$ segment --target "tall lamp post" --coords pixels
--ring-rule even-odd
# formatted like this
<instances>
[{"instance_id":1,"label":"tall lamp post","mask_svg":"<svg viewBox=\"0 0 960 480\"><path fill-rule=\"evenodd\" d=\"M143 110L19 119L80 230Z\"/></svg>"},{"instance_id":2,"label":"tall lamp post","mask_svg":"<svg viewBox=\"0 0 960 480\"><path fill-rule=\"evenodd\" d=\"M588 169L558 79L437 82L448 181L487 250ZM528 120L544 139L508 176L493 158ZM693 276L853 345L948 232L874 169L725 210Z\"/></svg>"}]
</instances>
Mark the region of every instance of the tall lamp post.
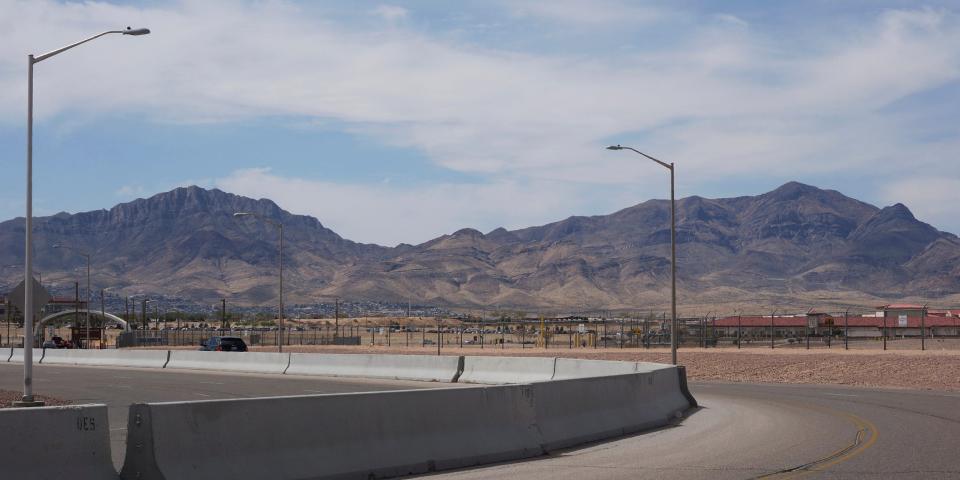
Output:
<instances>
[{"instance_id":1,"label":"tall lamp post","mask_svg":"<svg viewBox=\"0 0 960 480\"><path fill-rule=\"evenodd\" d=\"M675 170L674 163L667 163L657 159L631 147L627 147L619 145L606 147L610 150L630 150L668 169L670 173L671 199L670 211L671 223L671 271L672 275L671 284L671 356L673 365L677 365L678 331L678 323L676 309L676 231L675 208Z\"/></svg>"},{"instance_id":2,"label":"tall lamp post","mask_svg":"<svg viewBox=\"0 0 960 480\"><path fill-rule=\"evenodd\" d=\"M284 314L283 291L283 226L282 222L276 221L256 213L246 212L235 212L234 217L241 217L250 216L255 217L276 227L279 229L279 304L278 308L279 312L279 328L278 351L282 352L283 339L284 335Z\"/></svg>"},{"instance_id":3,"label":"tall lamp post","mask_svg":"<svg viewBox=\"0 0 960 480\"><path fill-rule=\"evenodd\" d=\"M86 272L87 276L86 289L86 309L85 316L84 349L89 348L90 307L91 294L90 275L90 254L70 246L58 244L51 246L56 249L67 249L72 250L79 255L84 257L86 261Z\"/></svg>"},{"instance_id":4,"label":"tall lamp post","mask_svg":"<svg viewBox=\"0 0 960 480\"><path fill-rule=\"evenodd\" d=\"M24 273L25 282L24 307L25 336L24 343L24 394L17 406L39 406L43 403L34 401L32 379L33 312L32 253L32 166L33 100L33 73L35 64L80 45L109 34L118 34L138 36L150 33L149 28L131 29L129 27L125 30L115 30L103 32L80 41L37 56L28 54L27 154L26 159L26 193Z\"/></svg>"}]
</instances>

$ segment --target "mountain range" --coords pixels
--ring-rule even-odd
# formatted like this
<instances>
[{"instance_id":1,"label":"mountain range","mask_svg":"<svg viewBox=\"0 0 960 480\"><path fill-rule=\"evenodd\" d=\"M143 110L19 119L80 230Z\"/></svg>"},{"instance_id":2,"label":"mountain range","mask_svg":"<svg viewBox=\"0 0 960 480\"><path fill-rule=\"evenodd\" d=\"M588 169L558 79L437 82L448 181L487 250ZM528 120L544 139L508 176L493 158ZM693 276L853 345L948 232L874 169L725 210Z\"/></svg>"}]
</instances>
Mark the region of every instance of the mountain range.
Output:
<instances>
[{"instance_id":1,"label":"mountain range","mask_svg":"<svg viewBox=\"0 0 960 480\"><path fill-rule=\"evenodd\" d=\"M669 307L670 247L669 201L651 200L607 215L570 217L558 222L516 230L496 229L485 234L469 227L418 245L381 246L348 241L312 217L288 213L268 199L255 200L214 189L184 187L102 210L34 218L35 264L45 281L72 284L86 262L76 251L90 252L95 286L108 286L115 295L140 293L174 295L209 304L221 298L244 304L273 304L277 294L277 229L267 222L232 216L235 211L251 212L284 224L284 290L287 303L319 303L334 299L387 301L467 307L663 310ZM817 307L829 305L869 306L897 300L929 301L936 304L960 304L960 239L920 221L902 204L879 208L832 191L791 182L763 195L719 199L691 196L677 201L678 301L682 311ZM0 261L4 265L22 264L24 220L17 218L0 223ZM9 284L19 280L20 270L4 267L0 279ZM56 244L69 245L72 249L52 248Z\"/></svg>"}]
</instances>

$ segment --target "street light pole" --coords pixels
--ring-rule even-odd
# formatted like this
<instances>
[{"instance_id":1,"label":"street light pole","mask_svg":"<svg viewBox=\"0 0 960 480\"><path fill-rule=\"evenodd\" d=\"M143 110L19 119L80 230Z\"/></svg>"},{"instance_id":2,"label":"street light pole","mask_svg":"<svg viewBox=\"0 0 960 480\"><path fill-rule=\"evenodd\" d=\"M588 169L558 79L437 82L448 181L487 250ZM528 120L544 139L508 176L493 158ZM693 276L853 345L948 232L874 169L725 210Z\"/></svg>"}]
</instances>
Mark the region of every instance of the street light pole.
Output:
<instances>
[{"instance_id":1,"label":"street light pole","mask_svg":"<svg viewBox=\"0 0 960 480\"><path fill-rule=\"evenodd\" d=\"M150 30L143 28L134 30L128 27L127 30L106 31L83 40L60 48L38 56L28 53L27 138L26 175L25 252L24 277L25 281L24 306L24 338L24 394L18 406L38 406L44 403L34 401L32 379L33 313L32 250L32 175L33 99L34 65L44 60L70 49L105 35L115 33L136 36L148 34Z\"/></svg>"},{"instance_id":2,"label":"street light pole","mask_svg":"<svg viewBox=\"0 0 960 480\"><path fill-rule=\"evenodd\" d=\"M283 228L283 223L278 221L273 220L256 213L246 212L235 212L234 217L252 216L271 224L279 229L279 304L278 308L279 312L279 329L278 352L282 352L284 332L284 317L283 284L283 245L284 241Z\"/></svg>"},{"instance_id":3,"label":"street light pole","mask_svg":"<svg viewBox=\"0 0 960 480\"><path fill-rule=\"evenodd\" d=\"M630 150L649 159L666 168L670 171L670 186L671 190L670 203L671 237L671 354L672 364L677 365L678 331L678 323L676 309L676 232L675 191L675 167L674 163L666 163L631 147L627 147L616 145L607 147L610 150Z\"/></svg>"}]
</instances>

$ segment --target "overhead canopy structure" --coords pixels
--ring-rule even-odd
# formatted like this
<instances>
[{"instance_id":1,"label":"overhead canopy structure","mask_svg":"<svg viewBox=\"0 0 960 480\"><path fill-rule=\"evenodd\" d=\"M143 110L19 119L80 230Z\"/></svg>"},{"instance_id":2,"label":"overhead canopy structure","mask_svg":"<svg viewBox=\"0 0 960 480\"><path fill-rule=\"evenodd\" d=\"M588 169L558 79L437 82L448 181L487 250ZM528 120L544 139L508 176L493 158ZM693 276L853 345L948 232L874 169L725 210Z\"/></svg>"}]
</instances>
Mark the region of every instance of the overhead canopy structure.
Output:
<instances>
[{"instance_id":1,"label":"overhead canopy structure","mask_svg":"<svg viewBox=\"0 0 960 480\"><path fill-rule=\"evenodd\" d=\"M59 318L74 315L77 313L86 314L88 311L87 309L81 309L79 310L64 310L47 316L37 322L35 328L35 332L40 332L45 324L49 323ZM90 315L94 317L101 317L106 322L111 322L121 326L124 331L130 331L130 327L126 321L119 317L110 313L104 313L94 310L89 310Z\"/></svg>"}]
</instances>

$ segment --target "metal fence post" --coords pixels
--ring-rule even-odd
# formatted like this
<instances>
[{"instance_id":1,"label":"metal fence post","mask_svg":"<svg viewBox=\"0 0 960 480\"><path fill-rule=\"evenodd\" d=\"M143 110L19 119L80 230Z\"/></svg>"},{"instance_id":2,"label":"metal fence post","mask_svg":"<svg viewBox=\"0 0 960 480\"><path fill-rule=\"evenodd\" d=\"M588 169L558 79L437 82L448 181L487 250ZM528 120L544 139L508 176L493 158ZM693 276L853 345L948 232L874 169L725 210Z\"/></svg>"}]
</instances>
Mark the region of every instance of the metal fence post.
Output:
<instances>
[{"instance_id":1,"label":"metal fence post","mask_svg":"<svg viewBox=\"0 0 960 480\"><path fill-rule=\"evenodd\" d=\"M847 350L849 349L849 332L848 315L848 311L844 311L844 349Z\"/></svg>"}]
</instances>

